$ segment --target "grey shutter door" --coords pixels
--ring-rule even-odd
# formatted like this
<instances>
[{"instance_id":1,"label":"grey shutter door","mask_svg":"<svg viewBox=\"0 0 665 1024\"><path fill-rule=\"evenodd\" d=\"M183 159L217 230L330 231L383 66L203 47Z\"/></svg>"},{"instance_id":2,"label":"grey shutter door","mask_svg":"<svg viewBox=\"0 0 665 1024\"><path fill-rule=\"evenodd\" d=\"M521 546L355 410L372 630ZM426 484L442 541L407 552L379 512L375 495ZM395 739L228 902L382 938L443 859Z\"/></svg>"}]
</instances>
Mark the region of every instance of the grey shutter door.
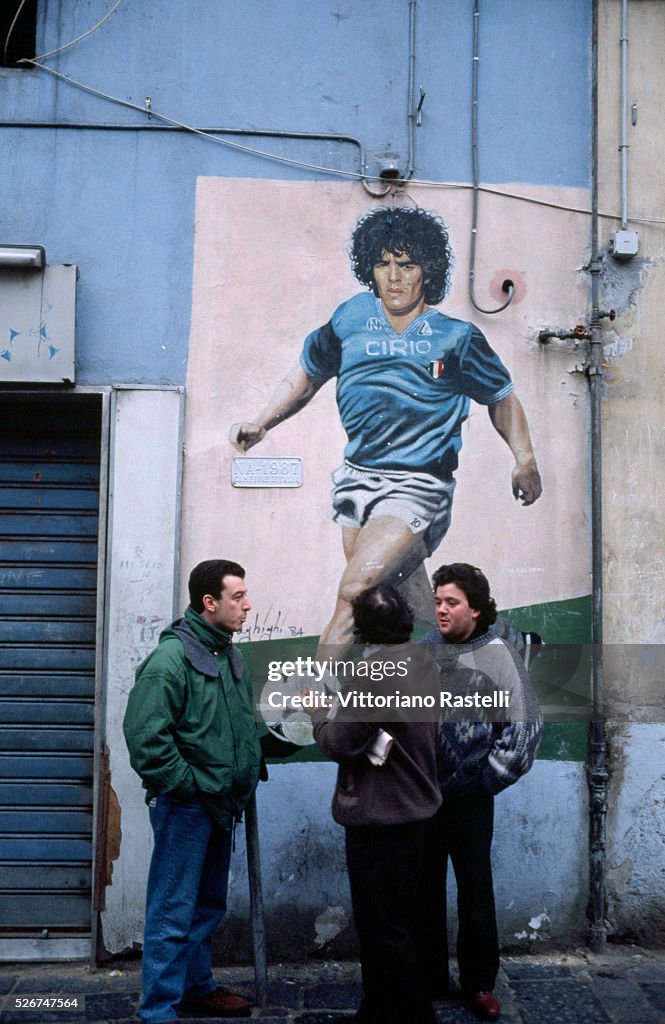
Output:
<instances>
[{"instance_id":1,"label":"grey shutter door","mask_svg":"<svg viewBox=\"0 0 665 1024\"><path fill-rule=\"evenodd\" d=\"M90 932L91 919L93 741L101 410L99 396L22 396L5 393L0 396L0 933Z\"/></svg>"}]
</instances>

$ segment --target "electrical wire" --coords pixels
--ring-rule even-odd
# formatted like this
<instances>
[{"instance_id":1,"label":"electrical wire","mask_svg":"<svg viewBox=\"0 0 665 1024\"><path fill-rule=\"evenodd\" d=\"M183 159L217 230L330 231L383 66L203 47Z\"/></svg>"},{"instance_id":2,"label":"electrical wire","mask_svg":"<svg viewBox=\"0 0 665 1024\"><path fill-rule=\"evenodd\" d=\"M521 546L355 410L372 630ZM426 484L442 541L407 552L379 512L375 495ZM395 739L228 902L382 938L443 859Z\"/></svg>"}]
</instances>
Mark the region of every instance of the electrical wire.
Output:
<instances>
[{"instance_id":1,"label":"electrical wire","mask_svg":"<svg viewBox=\"0 0 665 1024\"><path fill-rule=\"evenodd\" d=\"M347 178L357 181L374 181L384 183L379 175L370 175L360 172L343 170L296 160L233 142L191 125L176 120L151 108L150 116L171 126L202 137L210 141L247 154L290 166ZM590 216L590 209L517 193L486 185L478 185L479 192L560 211ZM35 59L23 58L20 63L29 63L43 71L81 90L113 103L139 112L143 115L149 114L145 107L111 95L63 74L41 64ZM474 187L470 184L411 178L408 185L435 189L469 191ZM630 217L632 222L653 225L665 225L665 218ZM611 212L599 212L601 218L619 220L621 215ZM384 192L376 193L375 198L381 198L397 185L395 181ZM249 128L246 134L252 134Z\"/></svg>"},{"instance_id":2,"label":"electrical wire","mask_svg":"<svg viewBox=\"0 0 665 1024\"><path fill-rule=\"evenodd\" d=\"M3 55L3 62L4 66L7 66L7 57L10 38L26 1L27 0L21 0L10 26L6 37Z\"/></svg>"},{"instance_id":3,"label":"electrical wire","mask_svg":"<svg viewBox=\"0 0 665 1024\"><path fill-rule=\"evenodd\" d=\"M24 58L22 62L30 63L51 75L95 96L108 100L116 104L151 116L170 125L203 137L220 145L251 155L265 158L272 161L292 166L360 180L367 178L374 180L383 180L378 176L366 175L359 172L345 171L283 157L225 139L177 120L159 112L152 106L149 111L144 107L103 92L43 65L34 59Z\"/></svg>"},{"instance_id":4,"label":"electrical wire","mask_svg":"<svg viewBox=\"0 0 665 1024\"><path fill-rule=\"evenodd\" d=\"M105 23L117 9L124 0L117 0L112 8L91 28L77 37L57 48L42 54L38 55L33 60L40 61L59 53L72 46L89 36L93 33ZM24 62L20 60L18 63Z\"/></svg>"}]
</instances>

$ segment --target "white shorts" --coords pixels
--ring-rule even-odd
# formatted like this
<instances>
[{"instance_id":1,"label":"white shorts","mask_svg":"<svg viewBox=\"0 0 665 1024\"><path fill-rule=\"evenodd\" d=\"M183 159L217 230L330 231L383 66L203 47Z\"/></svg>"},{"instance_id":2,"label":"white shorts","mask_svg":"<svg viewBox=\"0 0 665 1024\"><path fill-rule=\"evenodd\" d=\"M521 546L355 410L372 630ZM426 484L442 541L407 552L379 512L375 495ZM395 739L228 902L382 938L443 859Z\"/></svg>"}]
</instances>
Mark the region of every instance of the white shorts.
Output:
<instances>
[{"instance_id":1,"label":"white shorts","mask_svg":"<svg viewBox=\"0 0 665 1024\"><path fill-rule=\"evenodd\" d=\"M434 552L449 529L455 480L442 481L428 474L408 471L381 471L362 468L346 462L332 474L332 519L342 526L360 528L372 517L385 515L394 517L404 522L414 534L422 532L429 556Z\"/></svg>"}]
</instances>

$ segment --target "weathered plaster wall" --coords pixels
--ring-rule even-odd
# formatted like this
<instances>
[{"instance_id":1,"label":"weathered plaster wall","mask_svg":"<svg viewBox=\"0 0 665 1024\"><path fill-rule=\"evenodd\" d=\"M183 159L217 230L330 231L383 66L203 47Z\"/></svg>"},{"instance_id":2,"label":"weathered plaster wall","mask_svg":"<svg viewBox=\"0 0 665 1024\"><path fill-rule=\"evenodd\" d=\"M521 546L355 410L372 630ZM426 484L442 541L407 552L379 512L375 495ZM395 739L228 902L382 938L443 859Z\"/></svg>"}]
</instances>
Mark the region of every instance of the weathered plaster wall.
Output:
<instances>
[{"instance_id":1,"label":"weathered plaster wall","mask_svg":"<svg viewBox=\"0 0 665 1024\"><path fill-rule=\"evenodd\" d=\"M536 950L547 940L567 943L583 939L588 886L585 844L587 823L583 765L550 761L537 763L532 773L497 799L493 863L496 901L502 946ZM344 861L344 831L332 821L329 810L336 770L331 764L271 765L269 782L258 789L258 808L262 842L262 866L268 951L272 957L300 957L356 955L356 938L350 925L352 914ZM248 928L249 909L244 832L239 828L230 884L229 917L219 936L219 954L246 963L252 946ZM455 937L455 889L451 879L449 886L450 936ZM519 885L515 882L519 864Z\"/></svg>"},{"instance_id":2,"label":"weathered plaster wall","mask_svg":"<svg viewBox=\"0 0 665 1024\"><path fill-rule=\"evenodd\" d=\"M142 928L145 893L145 872L151 848L151 837L140 782L131 768L122 732L122 719L135 668L152 649L162 628L174 616L173 583L177 569L180 460L183 397L180 389L123 389L114 396L112 415L108 568L106 594L105 742L109 752L109 779L118 807L117 811L112 800L108 828L113 867L105 893L105 909L101 916L103 937L109 949L124 949L128 935L136 935Z\"/></svg>"},{"instance_id":3,"label":"weathered plaster wall","mask_svg":"<svg viewBox=\"0 0 665 1024\"><path fill-rule=\"evenodd\" d=\"M0 71L0 139L1 213L6 240L44 243L49 261L78 264L77 357L80 384L188 385L183 572L197 559L222 550L248 563L261 622L280 607L308 617L297 624L315 634L329 612L341 563L338 530L327 518L328 476L342 442L331 395L319 395L314 420L284 431L276 450L291 441L307 454L307 490L279 501L229 492L227 429L236 413L259 401L308 330L356 287L342 255L353 216L372 204L360 186L311 167L358 171L358 148L332 140L233 139L241 144L301 163L286 164L190 134L161 132L143 110L148 96L154 109L191 125L322 132L359 138L371 173L388 150L406 166L409 6L405 0L375 5L359 0L193 3L124 4L98 31L47 61L49 67L106 95L96 95L44 72ZM497 0L481 5L479 151L481 178L536 202L481 195L477 292L480 302L497 305L508 269L518 284L515 302L505 315L485 319L471 310L464 289L470 224L472 11L468 0L418 0L416 23L416 85L426 90L422 124L415 134L415 178L463 185L461 190L413 188L417 200L452 219L457 262L450 309L478 320L510 363L528 410L547 488L541 506L518 509L508 489L509 462L481 412L468 420L454 521L445 550L454 558L470 557L465 524L481 513L492 528L476 530L473 559L494 570L493 581L502 606L561 599L588 592L586 389L579 351L555 344L541 352L535 339L541 327L571 326L586 310L587 217L558 207L588 208L590 0ZM529 778L502 798L496 845L498 899L503 941L528 943L549 916L552 934L564 938L582 931L586 877L585 787L579 763L541 761ZM300 953L323 948L349 914L339 836L327 812L333 772L329 765L278 765L260 797L268 914L275 942L270 953L286 957L293 934ZM122 838L103 924L108 947L115 952L140 939L149 833L140 785L127 766L119 728L133 668L145 650L119 646L123 628L134 629L144 578L138 576L133 596L110 586L108 616L115 629L106 715L113 783L120 800ZM78 4L49 0L41 6L37 50L51 50L85 31L108 11L106 0ZM292 251L276 262L274 235L266 252L263 230L276 207L293 228L305 227L292 196L309 189L307 226L295 266ZM319 583L304 597L287 531L306 512L313 527L297 543L316 555ZM230 935L247 913L239 856L235 858ZM132 553L134 540L130 487L127 516L109 550ZM247 232L232 208L262 191L262 207L254 206L257 229ZM494 481L481 510L476 488L483 477ZM243 276L254 255L259 263L253 287ZM158 615L168 615L171 595L161 590ZM228 210L215 208L215 188L224 192ZM518 891L513 881L516 861L525 866ZM140 526L148 539L155 522L147 516ZM249 305L254 287L264 305ZM317 193L328 195L317 217ZM139 106L128 110L109 96ZM630 466L635 448L623 447ZM551 850L541 837L558 837ZM242 394L229 395L240 378Z\"/></svg>"},{"instance_id":4,"label":"weathered plaster wall","mask_svg":"<svg viewBox=\"0 0 665 1024\"><path fill-rule=\"evenodd\" d=\"M652 945L662 945L665 939L665 773L665 724L615 726L610 729L610 745L614 755L609 820L610 845L607 866L608 915L609 934Z\"/></svg>"},{"instance_id":5,"label":"weathered plaster wall","mask_svg":"<svg viewBox=\"0 0 665 1024\"><path fill-rule=\"evenodd\" d=\"M665 453L665 413L664 409L665 355L662 342L663 298L665 291L665 244L662 167L665 161L665 136L662 129L665 88L662 72L665 32L663 5L651 0L628 4L628 228L639 231L640 255L627 264L605 256L602 276L603 306L616 308L617 320L605 326L606 386L603 420L603 479L604 493L606 674L611 716L622 720L610 733L610 780L608 831L608 887L610 927L618 934L634 934L647 941L662 941L665 930L664 866L665 862L665 803L663 798L665 651L665 522L663 497ZM603 243L619 225L620 193L619 162L621 4L616 0L600 4L600 207L611 216L603 217ZM637 103L637 124L631 125L630 107Z\"/></svg>"}]
</instances>

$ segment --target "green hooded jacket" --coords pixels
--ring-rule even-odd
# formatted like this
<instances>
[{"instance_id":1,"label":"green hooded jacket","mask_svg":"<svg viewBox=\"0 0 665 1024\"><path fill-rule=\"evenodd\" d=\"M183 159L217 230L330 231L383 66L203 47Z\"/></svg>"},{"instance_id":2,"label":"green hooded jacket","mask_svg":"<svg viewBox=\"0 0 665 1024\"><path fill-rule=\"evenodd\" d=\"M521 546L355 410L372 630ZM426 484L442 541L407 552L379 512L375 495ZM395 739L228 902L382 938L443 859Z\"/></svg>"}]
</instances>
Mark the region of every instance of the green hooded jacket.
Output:
<instances>
[{"instance_id":1,"label":"green hooded jacket","mask_svg":"<svg viewBox=\"0 0 665 1024\"><path fill-rule=\"evenodd\" d=\"M147 803L153 796L166 794L182 801L201 796L214 822L227 829L240 818L258 783L261 756L253 710L253 694L249 671L229 635L208 625L190 606L183 617L161 632L158 645L137 669L135 684L129 696L123 727L132 767L142 779Z\"/></svg>"}]
</instances>

